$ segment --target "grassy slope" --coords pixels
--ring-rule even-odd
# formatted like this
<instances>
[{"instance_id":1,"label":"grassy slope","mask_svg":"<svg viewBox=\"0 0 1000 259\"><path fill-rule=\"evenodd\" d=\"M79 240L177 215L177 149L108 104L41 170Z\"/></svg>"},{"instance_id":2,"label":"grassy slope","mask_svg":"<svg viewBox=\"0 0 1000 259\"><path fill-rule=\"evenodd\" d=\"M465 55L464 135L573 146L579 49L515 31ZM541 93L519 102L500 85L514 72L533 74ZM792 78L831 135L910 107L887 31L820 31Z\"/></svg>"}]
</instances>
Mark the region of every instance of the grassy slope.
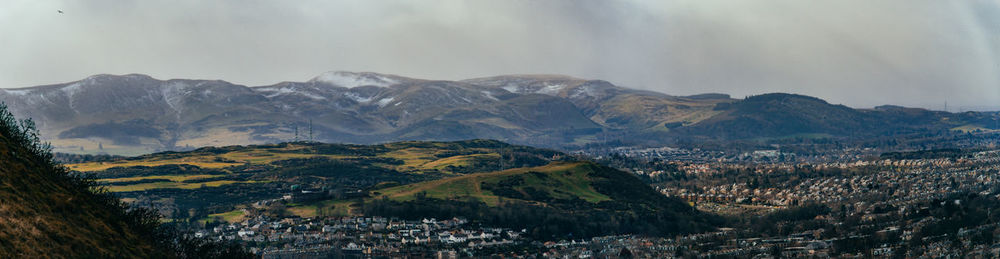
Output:
<instances>
[{"instance_id":1,"label":"grassy slope","mask_svg":"<svg viewBox=\"0 0 1000 259\"><path fill-rule=\"evenodd\" d=\"M675 206L681 203L663 206L665 198L632 176L617 170L597 165L591 162L555 162L542 166L510 169L496 172L472 174L379 189L371 191L371 196L365 202L382 199L403 202L413 201L419 196L433 199L471 201L482 202L491 207L510 202L546 206L569 204L578 199L586 202L591 208L597 208L599 203L618 199L626 202L640 204L651 208ZM361 213L352 209L360 206L359 202L345 201L320 201L293 207L315 208L321 214L342 215ZM603 193L597 189L599 185L607 190L613 188L626 188L634 190L628 193L617 192L611 194ZM493 192L505 183L516 193L497 194Z\"/></svg>"},{"instance_id":2,"label":"grassy slope","mask_svg":"<svg viewBox=\"0 0 1000 259\"><path fill-rule=\"evenodd\" d=\"M273 145L242 146L226 147L231 150L220 154L196 151L181 153L161 153L143 156L133 159L122 160L109 162L91 162L67 165L70 169L83 172L100 171L116 167L146 166L150 167L155 166L181 164L216 169L245 164L265 164L286 159L322 157L334 159L351 158L358 156L345 154L324 154L310 149L310 144L301 144L291 143L283 146ZM487 160L496 160L498 156L496 149L500 144L494 144L490 147L475 147L469 148L457 147L455 142L398 142L372 146L352 145L341 145L350 150L367 151L366 149L377 149L384 152L380 152L375 156L402 160L406 163L393 168L402 171L442 168L448 165L464 166L476 161ZM441 157L435 157L446 152L460 149L467 152L483 152L483 154L475 154Z\"/></svg>"},{"instance_id":3,"label":"grassy slope","mask_svg":"<svg viewBox=\"0 0 1000 259\"><path fill-rule=\"evenodd\" d=\"M997 116L987 113L951 113L914 108L880 106L873 109L856 109L841 105L829 103L819 98L792 94L773 93L753 96L719 107L720 113L697 123L679 129L679 133L695 136L707 136L737 139L767 140L798 137L811 138L846 137L865 138L889 135L903 135L913 133L935 132L941 130L989 130L999 125Z\"/></svg>"},{"instance_id":4,"label":"grassy slope","mask_svg":"<svg viewBox=\"0 0 1000 259\"><path fill-rule=\"evenodd\" d=\"M0 132L0 258L79 257L133 257L140 258L161 257L167 254L156 248L147 237L123 222L113 208L101 201L100 197L64 177L60 177L61 171L51 165L38 162L25 147L19 146L4 132Z\"/></svg>"},{"instance_id":5,"label":"grassy slope","mask_svg":"<svg viewBox=\"0 0 1000 259\"><path fill-rule=\"evenodd\" d=\"M572 236L583 237L624 233L662 235L709 230L720 222L718 218L698 212L684 202L664 196L628 173L589 162L556 162L544 166L506 170L498 172L475 174L380 189L372 192L373 197L353 206L357 213L408 218L433 217L465 217L489 225L526 228L532 236L545 239Z\"/></svg>"},{"instance_id":6,"label":"grassy slope","mask_svg":"<svg viewBox=\"0 0 1000 259\"><path fill-rule=\"evenodd\" d=\"M552 197L559 199L569 199L577 197L590 202L597 202L611 199L609 197L596 191L589 185L590 181L587 168L581 167L581 162L573 163L558 163L537 167L512 169L493 173L467 175L426 182L394 187L375 191L377 193L376 197L386 197L394 200L405 201L414 199L415 195L422 193L428 197L442 199L466 199L471 198L495 206L501 197L481 187L484 183L495 184L511 177L520 177L524 182L513 188L523 193L525 188L532 188L546 192Z\"/></svg>"},{"instance_id":7,"label":"grassy slope","mask_svg":"<svg viewBox=\"0 0 1000 259\"><path fill-rule=\"evenodd\" d=\"M625 126L633 129L645 131L668 131L664 123L680 122L686 125L696 123L721 113L721 111L714 110L715 105L722 102L731 102L731 99L693 99L677 97L668 97L631 94L622 94L604 102L602 109L590 118L605 125L618 126Z\"/></svg>"},{"instance_id":8,"label":"grassy slope","mask_svg":"<svg viewBox=\"0 0 1000 259\"><path fill-rule=\"evenodd\" d=\"M244 181L222 180L217 181L212 181L192 183L174 182L176 181L166 182L143 183L120 186L109 186L108 189L111 192L122 192L141 191L153 189L167 188L186 189L193 189L205 187L218 187L218 186L236 183L252 183L255 181Z\"/></svg>"}]
</instances>

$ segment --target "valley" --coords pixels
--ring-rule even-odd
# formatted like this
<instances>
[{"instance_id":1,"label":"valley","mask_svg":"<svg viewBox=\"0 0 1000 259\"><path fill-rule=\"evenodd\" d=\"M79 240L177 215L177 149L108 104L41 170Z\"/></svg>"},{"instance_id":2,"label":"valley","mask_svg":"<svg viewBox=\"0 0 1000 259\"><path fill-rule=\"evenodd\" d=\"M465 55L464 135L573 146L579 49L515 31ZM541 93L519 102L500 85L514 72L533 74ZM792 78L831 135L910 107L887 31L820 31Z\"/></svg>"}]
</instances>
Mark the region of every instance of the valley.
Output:
<instances>
[{"instance_id":1,"label":"valley","mask_svg":"<svg viewBox=\"0 0 1000 259\"><path fill-rule=\"evenodd\" d=\"M1000 198L1000 20L1000 1L799 1L627 0L605 1L410 0L256 1L20 1L0 2L0 258L460 259L807 258L1000 258Z\"/></svg>"},{"instance_id":2,"label":"valley","mask_svg":"<svg viewBox=\"0 0 1000 259\"><path fill-rule=\"evenodd\" d=\"M613 237L662 244L659 251L628 245L620 247L649 255L680 254L692 250L721 255L773 252L796 256L798 245L817 245L820 253L843 253L867 249L815 231L868 233L868 223L854 223L839 229L815 229L822 220L797 217L803 213L836 221L869 216L871 206L858 200L897 195L908 205L967 192L987 192L993 181L954 175L898 174L874 165L875 159L923 159L923 153L899 152L918 149L932 156L939 150L992 150L998 141L997 112L952 113L894 106L857 109L802 95L775 93L734 99L722 94L676 96L616 86L608 82L555 75L510 75L454 81L427 80L375 73L328 72L306 82L286 82L270 86L248 87L217 81L153 79L142 75L101 75L68 84L0 91L0 97L17 95L11 110L38 118L43 132L73 175L88 178L129 205L155 210L164 224L210 240L234 240L259 255L297 254L300 249L322 254L414 255L456 250L469 256L503 253L577 254L597 240ZM911 194L897 191L875 195L854 193L861 188L880 193L870 177L934 189L927 182L954 181L960 189ZM712 243L765 237L802 235L798 231L810 231L819 237L803 241L771 241L742 249ZM120 95L146 99L141 108L116 100L114 108L86 102L105 88ZM450 234L415 234L412 226L429 220ZM58 111L30 107L58 101L70 104ZM759 229L761 221L785 227L778 229ZM988 168L978 164L967 173L978 175ZM852 181L847 191L829 181ZM914 228L914 224L896 222L898 228ZM685 236L684 240L645 238ZM100 109L131 109L116 114ZM983 226L983 221L961 223L970 226ZM889 245L894 239L871 239ZM114 118L90 116L94 114L114 114ZM908 251L932 252L903 246Z\"/></svg>"},{"instance_id":3,"label":"valley","mask_svg":"<svg viewBox=\"0 0 1000 259\"><path fill-rule=\"evenodd\" d=\"M609 154L576 155L488 140L448 142L398 142L375 145L328 144L308 142L211 148L69 164L89 175L131 204L159 209L165 221L203 237L237 240L255 253L272 256L306 250L328 255L423 255L451 251L476 256L513 253L580 255L601 244L650 256L708 254L727 256L762 254L801 256L809 254L894 253L946 254L926 247L966 243L962 253L983 253L985 236L995 229L988 207L996 203L996 149L967 142L963 148L904 152L822 149L801 157L794 153L758 151L729 155L714 151L670 149L616 150ZM1000 141L994 133L977 133L968 139ZM956 231L969 234L956 240L946 238ZM915 222L929 214L936 220ZM440 233L415 233L432 229ZM294 243L296 249L280 248Z\"/></svg>"}]
</instances>

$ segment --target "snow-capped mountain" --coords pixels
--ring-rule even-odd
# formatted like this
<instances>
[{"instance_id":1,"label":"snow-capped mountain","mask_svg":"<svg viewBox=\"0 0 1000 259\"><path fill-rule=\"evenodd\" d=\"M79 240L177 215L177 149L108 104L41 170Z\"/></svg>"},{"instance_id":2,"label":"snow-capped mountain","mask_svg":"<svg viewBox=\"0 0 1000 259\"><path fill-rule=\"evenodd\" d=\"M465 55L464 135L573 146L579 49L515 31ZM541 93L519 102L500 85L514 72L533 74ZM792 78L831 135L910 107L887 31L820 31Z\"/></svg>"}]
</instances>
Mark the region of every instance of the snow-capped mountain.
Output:
<instances>
[{"instance_id":1,"label":"snow-capped mountain","mask_svg":"<svg viewBox=\"0 0 1000 259\"><path fill-rule=\"evenodd\" d=\"M353 88L361 86L369 86L386 87L405 82L411 82L416 79L407 78L393 75L387 75L370 72L358 72L336 71L331 71L318 75L308 82L325 84L349 88Z\"/></svg>"},{"instance_id":2,"label":"snow-capped mountain","mask_svg":"<svg viewBox=\"0 0 1000 259\"><path fill-rule=\"evenodd\" d=\"M607 136L630 136L629 142L654 142L693 136L750 138L760 136L779 136L800 133L842 134L844 125L870 132L904 132L922 129L938 130L964 123L995 125L994 118L982 115L948 115L931 112L901 112L897 109L855 110L796 95L769 95L737 101L724 94L709 94L685 97L620 87L609 82L554 75L512 75L454 81L417 79L369 72L338 72L324 73L304 82L285 82L264 86L244 86L218 80L157 79L144 75L96 75L75 82L14 89L0 89L0 98L18 117L35 119L45 139L51 141L58 152L136 154L193 147L308 140L355 143L367 143L402 140L446 140L486 138L539 146L570 147L596 142ZM768 108L781 111L760 113Z\"/></svg>"},{"instance_id":3,"label":"snow-capped mountain","mask_svg":"<svg viewBox=\"0 0 1000 259\"><path fill-rule=\"evenodd\" d=\"M25 88L0 90L0 98L17 116L34 118L45 137L57 147L57 151L141 153L185 147L305 140L311 136L313 140L364 143L410 139L439 139L490 138L547 141L549 135L563 135L562 131L601 128L575 109L572 103L553 96L529 96L462 82L424 80L367 72L327 72L304 82L284 82L274 85L250 87L217 80L160 80L144 75L96 75L74 82Z\"/></svg>"}]
</instances>

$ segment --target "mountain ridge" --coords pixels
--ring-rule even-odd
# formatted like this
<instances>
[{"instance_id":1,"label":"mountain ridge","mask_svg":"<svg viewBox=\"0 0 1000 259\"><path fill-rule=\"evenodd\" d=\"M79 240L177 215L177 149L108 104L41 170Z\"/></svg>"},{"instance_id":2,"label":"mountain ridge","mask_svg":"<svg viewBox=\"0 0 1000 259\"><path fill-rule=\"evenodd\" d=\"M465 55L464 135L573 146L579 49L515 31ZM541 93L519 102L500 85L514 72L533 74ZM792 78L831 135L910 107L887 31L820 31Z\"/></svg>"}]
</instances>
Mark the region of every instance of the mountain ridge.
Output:
<instances>
[{"instance_id":1,"label":"mountain ridge","mask_svg":"<svg viewBox=\"0 0 1000 259\"><path fill-rule=\"evenodd\" d=\"M743 139L817 133L840 137L860 137L834 128L836 122L825 122L824 118L839 118L840 122L863 125L850 128L878 132L906 132L964 127L992 129L994 118L981 114L957 115L913 108L901 109L858 109L830 104L818 98L799 95L785 95L779 100L760 95L738 100L723 94L680 96L622 87L603 80L591 80L559 75L506 75L453 81L420 79L370 72L330 71L303 82L285 82L262 86L245 86L221 80L159 79L140 74L114 75L102 74L71 82L33 87L0 90L0 101L7 103L17 116L35 118L43 132L61 153L107 153L132 155L205 146L272 143L308 139L361 144L408 140L455 140L475 138L489 138L550 147L569 148L600 142L604 135L643 135L643 140L664 143L685 136ZM892 122L880 126L877 120Z\"/></svg>"}]
</instances>

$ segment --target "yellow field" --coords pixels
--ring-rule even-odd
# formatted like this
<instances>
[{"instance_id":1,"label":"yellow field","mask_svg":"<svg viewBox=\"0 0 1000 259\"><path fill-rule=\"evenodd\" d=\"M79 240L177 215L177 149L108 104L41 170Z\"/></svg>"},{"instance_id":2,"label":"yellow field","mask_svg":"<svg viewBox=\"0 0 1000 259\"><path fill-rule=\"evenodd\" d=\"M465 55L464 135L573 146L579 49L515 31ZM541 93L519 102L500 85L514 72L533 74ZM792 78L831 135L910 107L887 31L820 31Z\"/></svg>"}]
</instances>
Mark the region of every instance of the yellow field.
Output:
<instances>
[{"instance_id":1,"label":"yellow field","mask_svg":"<svg viewBox=\"0 0 1000 259\"><path fill-rule=\"evenodd\" d=\"M69 169L82 172L88 172L106 170L110 168L118 167L146 166L150 167L166 165L192 165L204 168L221 168L243 164L241 163L214 162L209 159L202 159L202 157L194 157L192 158L162 160L156 160L150 161L146 160L132 161L98 162L92 162L77 164L72 164L66 165Z\"/></svg>"},{"instance_id":2,"label":"yellow field","mask_svg":"<svg viewBox=\"0 0 1000 259\"><path fill-rule=\"evenodd\" d=\"M322 157L334 159L341 158L346 158L346 156L334 155L301 154L297 153L260 152L252 151L238 151L222 154L218 156L225 159L239 161L243 163L260 164L264 164L276 161L291 159L303 158Z\"/></svg>"},{"instance_id":3,"label":"yellow field","mask_svg":"<svg viewBox=\"0 0 1000 259\"><path fill-rule=\"evenodd\" d=\"M402 160L404 161L404 165L397 166L397 170L402 171L411 171L420 169L422 165L427 163L436 159L431 152L420 148L407 148L382 154L379 156L393 158Z\"/></svg>"},{"instance_id":4,"label":"yellow field","mask_svg":"<svg viewBox=\"0 0 1000 259\"><path fill-rule=\"evenodd\" d=\"M218 181L214 181L197 183L166 182L145 183L125 186L108 186L108 190L111 192L119 192L140 191L152 189L169 188L190 189L194 189L204 187L216 187L229 184L238 183L252 183L256 181L243 181L222 180Z\"/></svg>"},{"instance_id":5,"label":"yellow field","mask_svg":"<svg viewBox=\"0 0 1000 259\"><path fill-rule=\"evenodd\" d=\"M105 170L116 167L125 167L144 166L151 167L169 165L189 165L207 169L219 169L225 171L227 167L249 164L266 164L281 160L310 158L319 157L331 159L340 159L353 158L353 156L298 153L293 151L308 148L307 146L291 144L286 147L233 151L220 154L202 153L196 153L180 158L173 156L152 157L139 160L128 160L108 162L91 162L65 165L72 170L82 172L91 172ZM443 170L449 166L468 166L477 160L492 159L498 159L497 153L486 153L493 151L488 149L472 149L486 154L460 155L442 158L435 157L440 152L445 152L446 144L439 144L426 147L407 147L394 145L406 145L406 142L386 144L390 148L398 150L380 154L376 156L403 160L403 165L384 165L401 172L414 173L420 173L425 170ZM169 179L175 181L171 178L134 178L130 180L151 179ZM129 180L123 179L119 180L103 180L108 182ZM294 152L273 152L278 150Z\"/></svg>"},{"instance_id":6,"label":"yellow field","mask_svg":"<svg viewBox=\"0 0 1000 259\"><path fill-rule=\"evenodd\" d=\"M212 220L216 218L222 218L223 221L231 223L236 222L242 222L245 217L245 212L241 209L231 211L222 213L210 214L208 217L208 219Z\"/></svg>"},{"instance_id":7,"label":"yellow field","mask_svg":"<svg viewBox=\"0 0 1000 259\"><path fill-rule=\"evenodd\" d=\"M286 210L292 214L301 217L306 218L317 217L317 207L312 205L299 205L301 206L287 207Z\"/></svg>"},{"instance_id":8,"label":"yellow field","mask_svg":"<svg viewBox=\"0 0 1000 259\"><path fill-rule=\"evenodd\" d=\"M215 169L229 173L229 167L248 164L255 165L268 164L277 161L320 157L330 159L347 159L356 157L345 155L310 154L311 150L302 150L312 148L307 145L288 144L287 146L269 146L251 149L237 149L219 154L211 152L194 152L186 154L171 154L155 155L141 159L106 162L91 162L66 165L69 169L81 172L95 172L117 167L129 167L142 166L151 167L169 165L188 165L208 169ZM428 145L414 146L414 142L386 143L386 147L394 151L377 154L378 157L398 159L404 161L401 165L378 164L405 173L420 173L431 170L448 173L448 166L462 167L473 166L482 161L498 159L498 155L487 148L479 148L463 149L463 152L482 153L480 154L457 155L440 158L436 156L446 152L454 152L454 147L447 143L435 143ZM110 183L156 179L162 179L170 181L107 187L112 192L124 192L166 188L194 189L202 186L211 187L235 183L240 181L211 179L225 175L197 174L182 174L97 179L99 182ZM338 211L335 213L346 213L350 209L346 206L336 206L322 209ZM184 183L186 180L210 179L215 181L199 183ZM300 210L299 214L315 214L315 212L307 212Z\"/></svg>"},{"instance_id":9,"label":"yellow field","mask_svg":"<svg viewBox=\"0 0 1000 259\"><path fill-rule=\"evenodd\" d=\"M243 165L247 163L254 164L265 164L275 161L299 158L324 157L329 158L345 158L345 156L333 155L325 155L256 151L238 151L215 155L203 155L172 159L155 159L157 158L129 161L99 162L92 162L66 165L69 169L82 172L88 172L106 170L110 168L118 167L146 166L150 167L166 165L191 165L203 168L216 169L220 169L231 166ZM220 161L230 161L228 162L218 162Z\"/></svg>"},{"instance_id":10,"label":"yellow field","mask_svg":"<svg viewBox=\"0 0 1000 259\"><path fill-rule=\"evenodd\" d=\"M959 131L965 133L973 132L977 131L988 132L999 131L975 125L962 125L964 126L955 127L950 130L955 131Z\"/></svg>"},{"instance_id":11,"label":"yellow field","mask_svg":"<svg viewBox=\"0 0 1000 259\"><path fill-rule=\"evenodd\" d=\"M102 182L112 183L117 182L123 182L143 180L150 179L165 179L174 182L182 182L188 180L200 179L215 178L225 176L223 175L157 175L153 176L128 177L120 178L106 178L96 180Z\"/></svg>"},{"instance_id":12,"label":"yellow field","mask_svg":"<svg viewBox=\"0 0 1000 259\"><path fill-rule=\"evenodd\" d=\"M353 212L351 206L356 204L352 201L343 201L326 200L322 201L316 202L310 204L300 205L296 205L286 208L286 211L301 217L313 217L317 216L328 217L338 217L351 216Z\"/></svg>"},{"instance_id":13,"label":"yellow field","mask_svg":"<svg viewBox=\"0 0 1000 259\"><path fill-rule=\"evenodd\" d=\"M499 154L473 154L471 155L462 155L444 158L428 162L419 166L423 169L433 169L442 170L449 166L468 166L472 164L471 162L483 159L490 159L495 160L499 159Z\"/></svg>"},{"instance_id":14,"label":"yellow field","mask_svg":"<svg viewBox=\"0 0 1000 259\"><path fill-rule=\"evenodd\" d=\"M489 159L496 159L500 156L495 153L476 154L451 156L452 157L438 158L435 155L442 151L435 148L427 148L412 147L384 153L377 156L398 159L404 161L403 165L394 166L393 169L402 172L419 173L423 170L442 170L449 166L469 166L474 160ZM492 152L492 150L474 148L469 150L475 151Z\"/></svg>"}]
</instances>

